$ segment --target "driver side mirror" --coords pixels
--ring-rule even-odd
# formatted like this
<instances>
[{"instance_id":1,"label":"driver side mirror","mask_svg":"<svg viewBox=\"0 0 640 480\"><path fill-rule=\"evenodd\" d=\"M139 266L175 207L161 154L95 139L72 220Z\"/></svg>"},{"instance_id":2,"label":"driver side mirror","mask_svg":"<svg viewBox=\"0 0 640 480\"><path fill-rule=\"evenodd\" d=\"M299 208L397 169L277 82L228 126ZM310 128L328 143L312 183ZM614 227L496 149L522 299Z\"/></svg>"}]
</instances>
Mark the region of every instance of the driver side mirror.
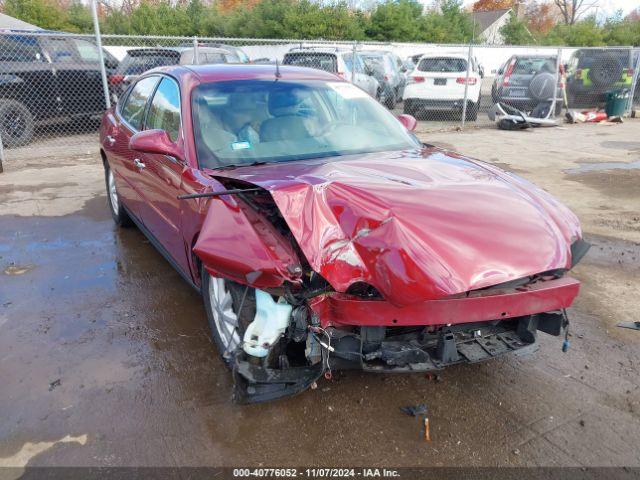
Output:
<instances>
[{"instance_id":1,"label":"driver side mirror","mask_svg":"<svg viewBox=\"0 0 640 480\"><path fill-rule=\"evenodd\" d=\"M411 115L405 114L401 114L397 116L397 118L404 127L409 131L414 131L417 125L417 120Z\"/></svg>"},{"instance_id":2,"label":"driver side mirror","mask_svg":"<svg viewBox=\"0 0 640 480\"><path fill-rule=\"evenodd\" d=\"M165 130L155 129L141 131L132 136L129 142L129 149L143 153L166 155L173 157L180 161L184 161L184 156L182 151L177 144L172 141Z\"/></svg>"}]
</instances>

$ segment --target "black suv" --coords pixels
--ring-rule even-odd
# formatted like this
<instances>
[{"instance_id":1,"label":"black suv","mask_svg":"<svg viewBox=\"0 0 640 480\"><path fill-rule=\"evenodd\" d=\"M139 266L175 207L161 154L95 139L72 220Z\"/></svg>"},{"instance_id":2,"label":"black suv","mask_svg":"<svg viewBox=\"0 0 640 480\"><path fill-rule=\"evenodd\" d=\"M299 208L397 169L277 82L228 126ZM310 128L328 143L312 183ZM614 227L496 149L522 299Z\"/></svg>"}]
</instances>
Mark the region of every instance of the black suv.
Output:
<instances>
[{"instance_id":1,"label":"black suv","mask_svg":"<svg viewBox=\"0 0 640 480\"><path fill-rule=\"evenodd\" d=\"M31 141L36 126L65 122L72 119L87 118L102 114L105 109L105 99L99 64L99 52L97 46L87 38L64 35L55 32L1 31L0 36L0 133L4 146L26 145ZM118 66L117 59L103 49L103 56L108 74Z\"/></svg>"},{"instance_id":2,"label":"black suv","mask_svg":"<svg viewBox=\"0 0 640 480\"><path fill-rule=\"evenodd\" d=\"M568 103L570 108L594 107L605 102L606 92L611 90L626 89L631 89L633 85L634 69L638 64L639 49L623 48L586 48L576 50L572 55L567 65L567 89ZM636 88L635 97L639 93Z\"/></svg>"}]
</instances>

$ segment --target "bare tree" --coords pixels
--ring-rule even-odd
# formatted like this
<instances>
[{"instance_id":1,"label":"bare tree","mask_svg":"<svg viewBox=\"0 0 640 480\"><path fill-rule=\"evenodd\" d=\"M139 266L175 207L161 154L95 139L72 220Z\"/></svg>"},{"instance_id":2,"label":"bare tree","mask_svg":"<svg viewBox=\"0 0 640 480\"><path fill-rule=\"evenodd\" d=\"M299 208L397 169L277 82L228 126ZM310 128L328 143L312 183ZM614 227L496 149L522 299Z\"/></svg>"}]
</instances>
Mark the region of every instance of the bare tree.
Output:
<instances>
[{"instance_id":1,"label":"bare tree","mask_svg":"<svg viewBox=\"0 0 640 480\"><path fill-rule=\"evenodd\" d=\"M566 25L573 25L577 21L579 17L590 9L597 5L597 0L588 1L586 0L554 0L554 2L560 11Z\"/></svg>"}]
</instances>

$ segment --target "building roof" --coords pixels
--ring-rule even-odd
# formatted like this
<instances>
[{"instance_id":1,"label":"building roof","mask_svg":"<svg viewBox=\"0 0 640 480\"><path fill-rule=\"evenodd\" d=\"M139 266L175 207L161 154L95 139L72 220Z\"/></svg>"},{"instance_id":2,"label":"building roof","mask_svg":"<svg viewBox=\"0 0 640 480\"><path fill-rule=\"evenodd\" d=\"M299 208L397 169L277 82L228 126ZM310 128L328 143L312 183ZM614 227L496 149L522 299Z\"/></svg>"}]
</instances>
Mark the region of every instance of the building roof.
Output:
<instances>
[{"instance_id":1,"label":"building roof","mask_svg":"<svg viewBox=\"0 0 640 480\"><path fill-rule=\"evenodd\" d=\"M512 10L510 9L497 9L499 10L481 11L476 11L472 12L472 17L475 24L479 27L476 33L480 34L487 30L493 24L506 14Z\"/></svg>"},{"instance_id":2,"label":"building roof","mask_svg":"<svg viewBox=\"0 0 640 480\"><path fill-rule=\"evenodd\" d=\"M36 26L2 13L0 13L0 30L6 29L11 30L40 30L40 28Z\"/></svg>"}]
</instances>

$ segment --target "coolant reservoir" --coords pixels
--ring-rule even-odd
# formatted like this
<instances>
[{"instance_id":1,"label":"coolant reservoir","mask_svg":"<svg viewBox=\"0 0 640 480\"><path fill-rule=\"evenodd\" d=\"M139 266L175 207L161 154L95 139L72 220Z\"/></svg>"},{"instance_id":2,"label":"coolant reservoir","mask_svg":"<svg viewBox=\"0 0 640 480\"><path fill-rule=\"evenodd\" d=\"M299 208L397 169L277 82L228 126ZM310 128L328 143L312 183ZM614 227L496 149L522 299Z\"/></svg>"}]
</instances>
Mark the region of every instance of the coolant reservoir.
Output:
<instances>
[{"instance_id":1,"label":"coolant reservoir","mask_svg":"<svg viewBox=\"0 0 640 480\"><path fill-rule=\"evenodd\" d=\"M256 290L255 294L256 300L256 314L254 320L247 328L244 334L243 341L243 349L248 354L257 357L265 357L271 347L284 333L290 322L292 310L292 306L285 301L283 297L279 298L278 302L275 302L270 294L260 290Z\"/></svg>"}]
</instances>

